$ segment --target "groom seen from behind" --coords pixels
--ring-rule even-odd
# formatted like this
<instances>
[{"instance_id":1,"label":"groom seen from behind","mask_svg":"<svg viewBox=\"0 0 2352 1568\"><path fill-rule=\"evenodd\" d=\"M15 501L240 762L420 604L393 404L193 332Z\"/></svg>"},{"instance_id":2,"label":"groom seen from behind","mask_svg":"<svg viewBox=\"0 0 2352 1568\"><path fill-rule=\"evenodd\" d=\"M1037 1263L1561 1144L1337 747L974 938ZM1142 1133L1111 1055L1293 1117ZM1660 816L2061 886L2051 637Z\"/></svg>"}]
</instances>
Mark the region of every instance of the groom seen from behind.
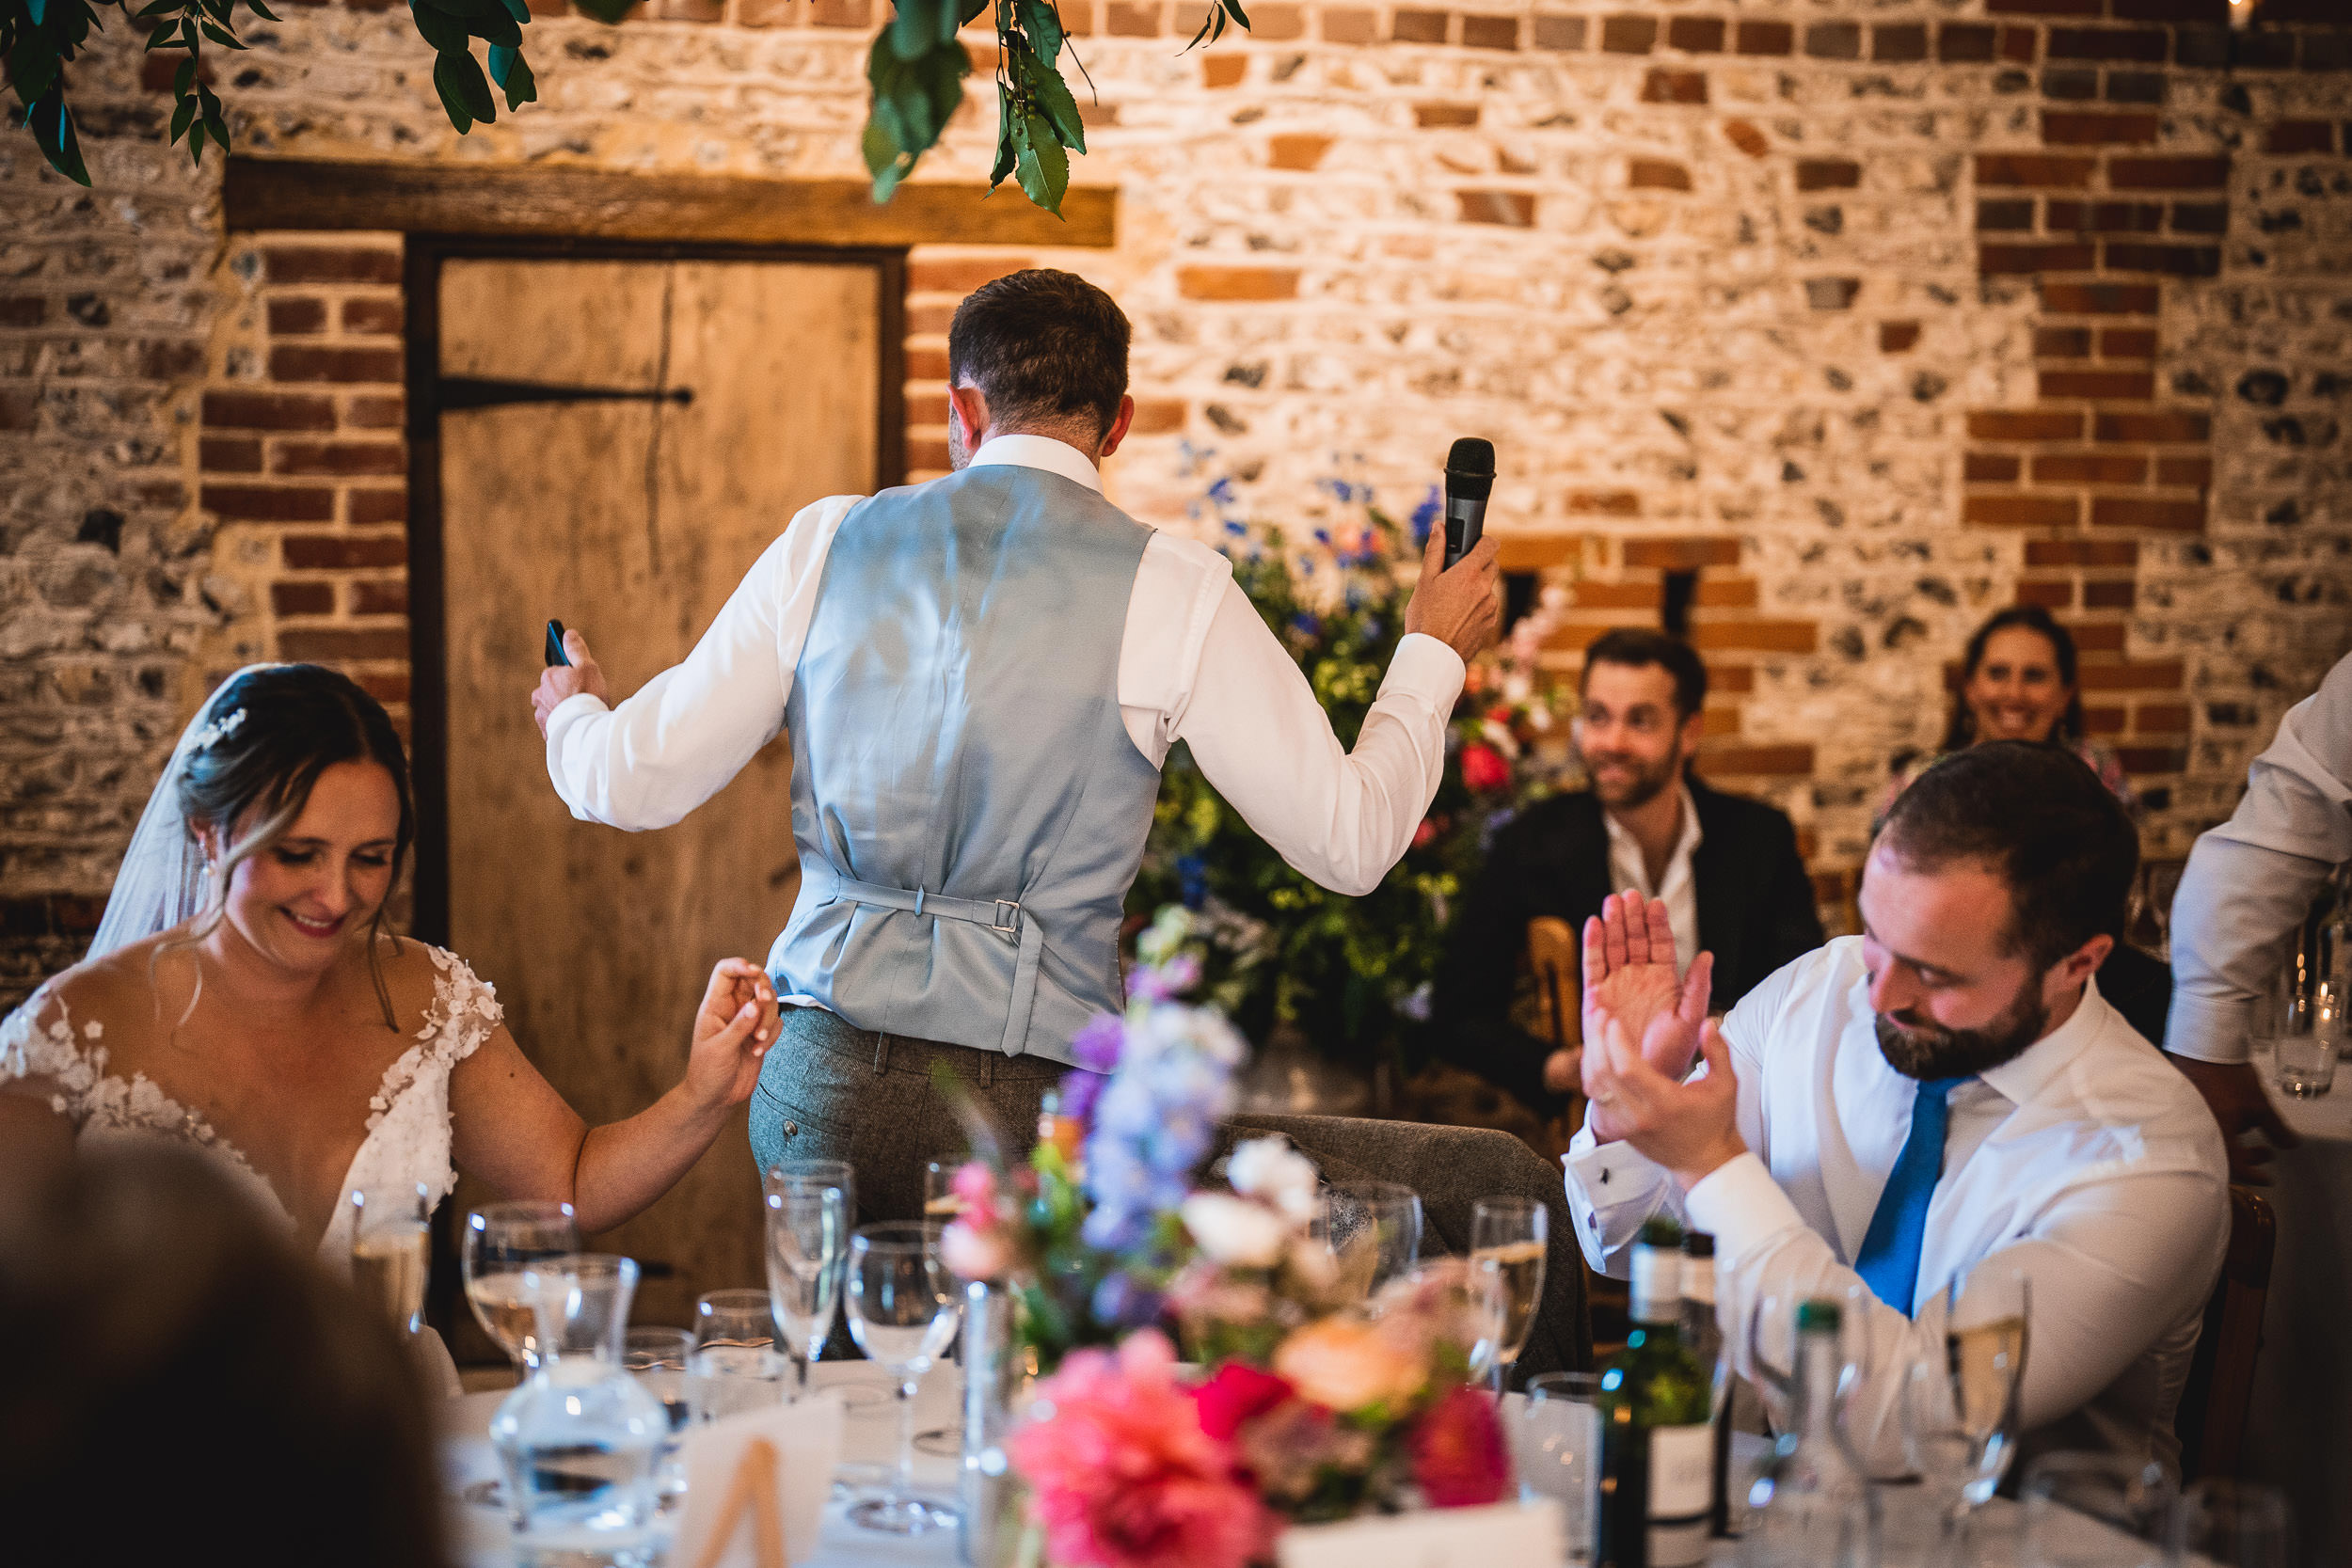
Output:
<instances>
[{"instance_id":1,"label":"groom seen from behind","mask_svg":"<svg viewBox=\"0 0 2352 1568\"><path fill-rule=\"evenodd\" d=\"M804 508L763 556L688 658L613 708L583 639L569 640L573 666L549 669L533 698L555 788L577 816L639 832L674 823L720 788L779 731L790 733L801 892L768 960L786 1015L753 1104L750 1141L762 1167L787 1157L851 1160L863 1218L908 1218L921 1209L921 1162L961 1148L962 1135L929 1081L934 1065L953 1070L1011 1127L1033 1126L1043 1096L1071 1061L1070 1037L1091 1014L1122 1006L1117 939L1169 747L1180 739L1232 807L1300 872L1343 895L1368 892L1405 852L1435 793L1465 660L1493 641L1498 614L1493 542L1441 574L1442 532L1433 533L1398 650L1352 752L1343 750L1306 680L1208 546L1138 525L1105 499L1098 469L1129 430L1128 321L1109 296L1072 274L1028 270L983 286L961 305L949 332L951 476L869 498L835 496Z\"/></svg>"}]
</instances>

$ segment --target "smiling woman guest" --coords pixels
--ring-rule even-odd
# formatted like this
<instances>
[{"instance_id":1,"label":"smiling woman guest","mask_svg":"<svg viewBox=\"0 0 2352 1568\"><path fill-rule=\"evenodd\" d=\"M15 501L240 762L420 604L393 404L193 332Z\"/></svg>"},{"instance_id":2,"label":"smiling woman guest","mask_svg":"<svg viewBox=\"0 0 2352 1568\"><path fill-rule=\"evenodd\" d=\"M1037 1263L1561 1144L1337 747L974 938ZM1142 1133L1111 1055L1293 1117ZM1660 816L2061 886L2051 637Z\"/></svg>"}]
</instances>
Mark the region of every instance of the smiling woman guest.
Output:
<instances>
[{"instance_id":1,"label":"smiling woman guest","mask_svg":"<svg viewBox=\"0 0 2352 1568\"><path fill-rule=\"evenodd\" d=\"M494 992L455 955L391 933L385 910L413 840L414 818L403 746L382 706L344 676L315 665L252 666L228 680L187 727L139 825L90 953L0 1022L0 1183L21 1187L79 1148L149 1138L198 1146L333 1270L348 1267L353 1190L422 1183L437 1200L453 1185L453 1162L511 1197L572 1202L582 1232L609 1229L653 1203L696 1161L735 1106L748 1099L776 1026L774 991L758 967L733 958L718 964L695 1019L682 1080L645 1112L617 1124L590 1129L535 1069L505 1028Z\"/></svg>"}]
</instances>

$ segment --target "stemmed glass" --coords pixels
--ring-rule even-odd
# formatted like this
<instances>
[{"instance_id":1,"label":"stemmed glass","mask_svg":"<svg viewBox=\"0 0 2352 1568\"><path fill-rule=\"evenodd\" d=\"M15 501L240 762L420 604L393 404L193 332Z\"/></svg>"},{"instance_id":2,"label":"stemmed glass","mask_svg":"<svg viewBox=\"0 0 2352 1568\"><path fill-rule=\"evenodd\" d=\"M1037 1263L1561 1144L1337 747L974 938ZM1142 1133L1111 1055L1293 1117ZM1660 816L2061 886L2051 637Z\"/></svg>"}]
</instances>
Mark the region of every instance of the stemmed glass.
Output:
<instances>
[{"instance_id":1,"label":"stemmed glass","mask_svg":"<svg viewBox=\"0 0 2352 1568\"><path fill-rule=\"evenodd\" d=\"M1747 1313L1746 1337L1753 1379L1775 1431L1788 1431L1795 1394L1796 1309L1803 1300L1827 1297L1826 1291L1812 1291L1791 1295L1766 1292L1754 1299ZM1847 1286L1840 1303L1840 1361L1836 1387L1839 1419L1871 1371L1866 1307L1870 1298L1867 1285Z\"/></svg>"},{"instance_id":2,"label":"stemmed glass","mask_svg":"<svg viewBox=\"0 0 2352 1568\"><path fill-rule=\"evenodd\" d=\"M487 1205L468 1214L461 1253L461 1269L466 1293L478 1323L516 1363L518 1383L537 1365L537 1326L534 1296L523 1286L523 1272L539 1260L580 1252L580 1240L571 1204L557 1202L515 1202Z\"/></svg>"},{"instance_id":3,"label":"stemmed glass","mask_svg":"<svg viewBox=\"0 0 2352 1568\"><path fill-rule=\"evenodd\" d=\"M1470 1257L1473 1269L1495 1277L1505 1314L1491 1368L1492 1388L1500 1396L1513 1365L1524 1348L1542 1296L1547 1259L1548 1211L1542 1203L1530 1198L1494 1197L1479 1200L1473 1205Z\"/></svg>"},{"instance_id":4,"label":"stemmed glass","mask_svg":"<svg viewBox=\"0 0 2352 1568\"><path fill-rule=\"evenodd\" d=\"M771 1298L767 1291L728 1289L698 1296L695 1306L694 1351L689 1381L690 1396L697 1420L709 1421L745 1411L771 1407L781 1402L786 1360L776 1350Z\"/></svg>"},{"instance_id":5,"label":"stemmed glass","mask_svg":"<svg viewBox=\"0 0 2352 1568\"><path fill-rule=\"evenodd\" d=\"M1367 1181L1329 1185L1322 1195L1311 1225L1311 1235L1331 1249L1354 1294L1375 1295L1382 1286L1412 1272L1418 1260L1424 1218L1420 1196L1409 1188L1393 1182Z\"/></svg>"},{"instance_id":6,"label":"stemmed glass","mask_svg":"<svg viewBox=\"0 0 2352 1568\"><path fill-rule=\"evenodd\" d=\"M1956 1560L1963 1550L1971 1514L1994 1495L2015 1452L2030 1312L2030 1282L2023 1270L1981 1266L1950 1281L1943 1292L1945 1344L1905 1370L1901 1393L1904 1449L1907 1465L1926 1481L1941 1514L1944 1556Z\"/></svg>"},{"instance_id":7,"label":"stemmed glass","mask_svg":"<svg viewBox=\"0 0 2352 1568\"><path fill-rule=\"evenodd\" d=\"M813 1162L771 1168L764 1179L768 1280L773 1316L783 1348L791 1355L798 1369L797 1394L806 1395L810 1363L818 1356L836 1310L851 1221L848 1168L816 1169L811 1166L839 1164Z\"/></svg>"},{"instance_id":8,"label":"stemmed glass","mask_svg":"<svg viewBox=\"0 0 2352 1568\"><path fill-rule=\"evenodd\" d=\"M402 1183L371 1189L355 1189L349 1196L355 1211L351 1249L352 1281L357 1291L386 1316L399 1333L413 1337L421 1330L429 1261L429 1218L434 1200L430 1188L422 1183Z\"/></svg>"},{"instance_id":9,"label":"stemmed glass","mask_svg":"<svg viewBox=\"0 0 2352 1568\"><path fill-rule=\"evenodd\" d=\"M680 1505L687 1483L680 1451L682 1432L691 1419L691 1377L693 1339L688 1331L673 1327L643 1326L626 1330L623 1365L661 1403L667 1421L667 1435L660 1449L657 1472L663 1515L672 1514Z\"/></svg>"},{"instance_id":10,"label":"stemmed glass","mask_svg":"<svg viewBox=\"0 0 2352 1568\"><path fill-rule=\"evenodd\" d=\"M898 1439L894 1475L882 1497L859 1502L850 1510L850 1520L866 1528L910 1536L956 1525L955 1510L923 1502L913 1496L914 1402L919 1379L954 1340L961 1306L954 1281L939 1259L939 1223L863 1226L851 1237L846 1299L851 1335L866 1354L888 1370L898 1386Z\"/></svg>"}]
</instances>

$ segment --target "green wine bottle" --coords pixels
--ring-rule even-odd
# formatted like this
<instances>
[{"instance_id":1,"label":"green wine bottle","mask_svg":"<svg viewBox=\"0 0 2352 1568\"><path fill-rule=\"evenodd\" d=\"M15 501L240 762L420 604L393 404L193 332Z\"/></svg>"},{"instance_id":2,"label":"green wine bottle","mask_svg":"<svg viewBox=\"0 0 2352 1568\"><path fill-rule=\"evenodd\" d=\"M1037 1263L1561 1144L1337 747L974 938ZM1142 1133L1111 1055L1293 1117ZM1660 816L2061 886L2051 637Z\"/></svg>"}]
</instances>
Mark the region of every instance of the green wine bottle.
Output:
<instances>
[{"instance_id":1,"label":"green wine bottle","mask_svg":"<svg viewBox=\"0 0 2352 1568\"><path fill-rule=\"evenodd\" d=\"M1711 1373L1681 1341L1680 1228L1669 1220L1652 1220L1645 1226L1633 1253L1631 1289L1632 1328L1625 1350L1606 1363L1597 1402L1602 1428L1596 1568L1692 1568L1707 1557L1712 1463Z\"/></svg>"}]
</instances>

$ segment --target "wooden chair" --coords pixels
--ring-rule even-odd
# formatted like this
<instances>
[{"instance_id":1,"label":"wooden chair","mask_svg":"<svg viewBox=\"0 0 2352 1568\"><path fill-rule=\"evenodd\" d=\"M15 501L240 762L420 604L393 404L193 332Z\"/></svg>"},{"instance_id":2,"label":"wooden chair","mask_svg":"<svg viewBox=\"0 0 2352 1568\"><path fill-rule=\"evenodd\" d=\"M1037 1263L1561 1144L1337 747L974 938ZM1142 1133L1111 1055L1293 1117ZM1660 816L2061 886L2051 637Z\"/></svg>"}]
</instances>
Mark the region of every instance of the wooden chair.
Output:
<instances>
[{"instance_id":1,"label":"wooden chair","mask_svg":"<svg viewBox=\"0 0 2352 1568\"><path fill-rule=\"evenodd\" d=\"M2175 1423L2181 1442L2184 1483L2204 1477L2230 1477L2237 1474L2276 1242L2276 1220L2269 1202L2249 1188L2231 1187L2231 1235L2220 1276L2210 1298Z\"/></svg>"},{"instance_id":2,"label":"wooden chair","mask_svg":"<svg viewBox=\"0 0 2352 1568\"><path fill-rule=\"evenodd\" d=\"M1577 933L1567 921L1549 916L1530 920L1527 929L1528 956L1543 1033L1558 1050L1571 1048L1581 1042L1580 998L1580 953Z\"/></svg>"}]
</instances>

